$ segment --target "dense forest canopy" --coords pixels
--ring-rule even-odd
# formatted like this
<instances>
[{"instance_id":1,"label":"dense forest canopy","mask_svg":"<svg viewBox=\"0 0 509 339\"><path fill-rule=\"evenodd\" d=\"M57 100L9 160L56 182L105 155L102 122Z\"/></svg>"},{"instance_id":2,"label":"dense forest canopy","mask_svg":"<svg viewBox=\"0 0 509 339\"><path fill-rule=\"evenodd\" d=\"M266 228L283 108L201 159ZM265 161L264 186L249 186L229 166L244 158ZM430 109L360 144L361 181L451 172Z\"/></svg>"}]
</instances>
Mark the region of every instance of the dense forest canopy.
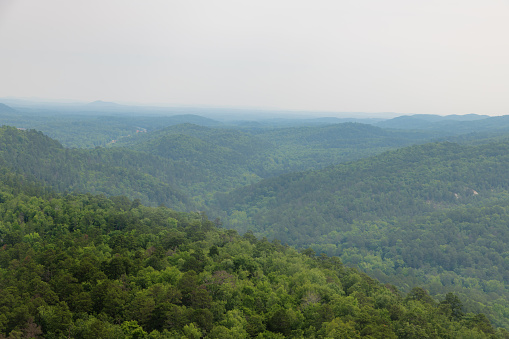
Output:
<instances>
[{"instance_id":1,"label":"dense forest canopy","mask_svg":"<svg viewBox=\"0 0 509 339\"><path fill-rule=\"evenodd\" d=\"M508 141L473 146L464 146L452 143L436 143L410 147L351 163L331 167L323 170L287 175L263 181L219 197L222 209L228 213L224 220L225 225L242 230L252 229L256 234L279 239L284 242L301 247L313 247L316 251L339 256L347 263L363 268L380 279L408 288L416 283L425 284L437 294L452 288L472 297L472 307L478 309L491 304L490 311L500 324L508 325L506 302L509 295L506 254L508 254L506 209L508 205L509 172ZM486 286L488 280L499 287L494 290Z\"/></svg>"},{"instance_id":2,"label":"dense forest canopy","mask_svg":"<svg viewBox=\"0 0 509 339\"><path fill-rule=\"evenodd\" d=\"M109 113L55 113L17 109L0 105L0 118L18 127L0 127L1 216L0 225L2 289L21 288L1 306L6 313L0 320L1 335L15 337L65 337L63 327L49 325L51 317L67 317L65 331L77 337L194 337L343 337L348 336L397 337L442 337L450 330L454 337L504 337L505 332L494 328L509 328L509 269L507 225L509 221L509 138L505 117L465 116L412 116L383 121L338 122L334 119L258 121L219 121L190 114L167 116ZM94 275L84 277L70 267L85 259L96 268ZM359 311L339 311L338 298L351 297ZM107 291L119 296L108 311L99 301ZM138 273L152 271L152 283L139 283ZM19 273L27 256L33 274ZM360 295L347 290L358 283L364 287ZM34 305L11 313L11 305ZM414 305L422 315L419 325L415 321ZM183 291L186 277L195 290ZM21 277L27 285L14 286L15 277ZM297 288L300 283L314 285L302 291ZM48 251L65 259L54 261ZM379 303L379 293L391 297ZM382 317L364 322L359 317ZM357 267L372 278L348 267ZM146 314L133 309L146 307ZM389 285L389 291L374 279ZM271 289L275 296L264 295Z\"/></svg>"},{"instance_id":3,"label":"dense forest canopy","mask_svg":"<svg viewBox=\"0 0 509 339\"><path fill-rule=\"evenodd\" d=\"M393 286L385 286L354 269L345 267L336 257L314 256L312 249L300 253L290 247L263 239L259 240L248 232L242 238L234 231L217 228L203 213L182 213L163 207L147 207L121 196L108 199L104 196L84 195L57 195L32 184L24 183L22 177L3 170L0 202L0 291L0 337L7 338L250 338L356 338L360 337L383 338L461 337L468 338L509 338L509 332L502 329L495 330L483 314L465 313L460 298L451 292L438 301L430 297L425 290L417 287L404 296Z\"/></svg>"}]
</instances>

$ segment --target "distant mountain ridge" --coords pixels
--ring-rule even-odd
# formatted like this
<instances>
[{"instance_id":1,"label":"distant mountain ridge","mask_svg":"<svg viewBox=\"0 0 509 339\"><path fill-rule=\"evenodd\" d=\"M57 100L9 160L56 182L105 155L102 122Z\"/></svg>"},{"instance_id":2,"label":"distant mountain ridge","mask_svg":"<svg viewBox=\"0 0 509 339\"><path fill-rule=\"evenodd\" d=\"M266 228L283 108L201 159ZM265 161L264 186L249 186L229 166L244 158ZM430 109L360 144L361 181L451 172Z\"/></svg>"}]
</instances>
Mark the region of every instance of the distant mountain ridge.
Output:
<instances>
[{"instance_id":1,"label":"distant mountain ridge","mask_svg":"<svg viewBox=\"0 0 509 339\"><path fill-rule=\"evenodd\" d=\"M0 113L15 113L18 111L11 107L2 103L0 103Z\"/></svg>"},{"instance_id":2,"label":"distant mountain ridge","mask_svg":"<svg viewBox=\"0 0 509 339\"><path fill-rule=\"evenodd\" d=\"M458 132L465 132L465 127L470 131L474 131L476 126L475 124L487 120L497 118L484 115L471 114L463 115L449 115L445 116L426 114L417 114L415 115L406 115L383 121L376 123L376 126L387 128L410 129L421 129L444 130L453 126L455 126L459 123L462 123L462 129ZM450 132L456 133L454 130Z\"/></svg>"}]
</instances>

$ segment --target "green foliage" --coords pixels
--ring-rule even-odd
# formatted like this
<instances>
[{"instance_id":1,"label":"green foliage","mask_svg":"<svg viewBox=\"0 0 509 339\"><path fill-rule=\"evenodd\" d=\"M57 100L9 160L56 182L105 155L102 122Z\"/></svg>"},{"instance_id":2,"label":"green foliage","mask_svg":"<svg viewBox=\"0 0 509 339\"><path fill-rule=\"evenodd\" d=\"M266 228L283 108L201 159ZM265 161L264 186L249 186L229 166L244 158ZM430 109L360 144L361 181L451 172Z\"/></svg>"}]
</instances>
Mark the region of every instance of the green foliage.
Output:
<instances>
[{"instance_id":1,"label":"green foliage","mask_svg":"<svg viewBox=\"0 0 509 339\"><path fill-rule=\"evenodd\" d=\"M216 228L203 213L180 213L164 207L146 207L123 198L108 199L102 196L49 194L36 196L29 194L30 188L22 185L15 189L3 185L0 219L3 233L0 242L0 337L89 338L291 338L314 337L335 338L369 336L376 338L394 338L398 336L433 336L438 333L499 337L503 338L502 332L496 332L483 314L462 314L461 301L454 295L447 295L442 303L422 297L427 293L415 292L404 299L394 288L389 289L355 270L343 266L338 258L323 256L315 257L310 250L302 254L292 248L250 236L241 237L236 232ZM120 212L126 219L121 223L115 221Z\"/></svg>"},{"instance_id":2,"label":"green foliage","mask_svg":"<svg viewBox=\"0 0 509 339\"><path fill-rule=\"evenodd\" d=\"M111 148L70 149L34 130L21 131L7 126L0 129L0 289L8 294L0 299L0 332L9 337L36 336L43 330L45 337L154 337L342 337L346 336L415 337L445 336L449 332L468 338L492 336L507 337L502 329L495 331L489 322L509 329L507 225L509 221L509 164L507 136L499 132L455 138L471 146L437 142L398 150L355 162L350 161L443 135L443 126L434 132L397 131L359 124L282 128L211 128L188 124L155 130L183 119L75 117L70 120L48 119L48 130L67 146L98 146L117 139ZM409 294L402 299L393 287L382 288L362 274L345 269L338 260L315 254L339 255L346 264L356 266L385 283L391 283ZM225 226L245 233L241 239L234 231L215 230L222 220L209 221L204 213L181 214L163 206L179 210L205 209L212 215L221 215ZM90 193L102 195L55 195L49 190ZM280 242L305 248L300 255ZM488 145L476 141L491 138L499 140ZM295 174L296 170L320 169ZM271 242L256 236L281 240ZM44 121L34 117L34 124Z\"/></svg>"},{"instance_id":3,"label":"green foliage","mask_svg":"<svg viewBox=\"0 0 509 339\"><path fill-rule=\"evenodd\" d=\"M454 292L464 300L464 312L483 312L499 326L508 327L508 309L504 304L509 298L509 276L505 273L509 267L506 255L509 251L507 240L509 176L509 142L499 142L468 147L450 143L436 143L402 149L371 158L322 170L286 175L243 188L219 197L221 207L228 214L223 221L225 225L243 231L251 227L255 235L278 239L285 243L331 255L339 255L345 263L356 266L373 276L409 291L411 286L420 285L428 289L433 297L441 299L450 292Z\"/></svg>"},{"instance_id":4,"label":"green foliage","mask_svg":"<svg viewBox=\"0 0 509 339\"><path fill-rule=\"evenodd\" d=\"M0 166L21 174L29 181L36 182L50 187L58 191L88 192L95 194L105 194L109 196L126 195L133 199L138 199L147 204L166 204L180 209L191 208L195 206L188 196L172 183L178 181L180 175L189 175L184 173L185 169L177 169L176 165L167 160L146 154L126 150L114 149L109 150L100 148L91 150L83 150L65 149L57 142L34 130L20 131L13 127L0 127Z\"/></svg>"}]
</instances>

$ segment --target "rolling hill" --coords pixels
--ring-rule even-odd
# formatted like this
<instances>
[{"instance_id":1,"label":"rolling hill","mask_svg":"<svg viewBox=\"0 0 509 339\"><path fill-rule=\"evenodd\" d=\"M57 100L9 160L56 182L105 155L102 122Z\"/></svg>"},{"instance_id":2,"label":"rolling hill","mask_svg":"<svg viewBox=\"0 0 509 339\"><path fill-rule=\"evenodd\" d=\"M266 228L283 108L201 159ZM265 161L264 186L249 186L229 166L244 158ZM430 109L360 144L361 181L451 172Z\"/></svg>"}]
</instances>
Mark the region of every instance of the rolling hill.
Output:
<instances>
[{"instance_id":1,"label":"rolling hill","mask_svg":"<svg viewBox=\"0 0 509 339\"><path fill-rule=\"evenodd\" d=\"M288 174L239 189L227 194L218 195L219 206L224 212L224 225L242 231L252 230L255 235L278 239L283 242L303 248L310 247L319 253L340 256L345 263L360 267L378 278L404 289L417 284L425 285L434 295L455 291L465 299L470 309L483 310L500 326L508 326L506 302L509 298L509 271L507 232L509 197L509 141L472 146L449 143L434 143L408 147L350 163L333 166L322 170Z\"/></svg>"}]
</instances>

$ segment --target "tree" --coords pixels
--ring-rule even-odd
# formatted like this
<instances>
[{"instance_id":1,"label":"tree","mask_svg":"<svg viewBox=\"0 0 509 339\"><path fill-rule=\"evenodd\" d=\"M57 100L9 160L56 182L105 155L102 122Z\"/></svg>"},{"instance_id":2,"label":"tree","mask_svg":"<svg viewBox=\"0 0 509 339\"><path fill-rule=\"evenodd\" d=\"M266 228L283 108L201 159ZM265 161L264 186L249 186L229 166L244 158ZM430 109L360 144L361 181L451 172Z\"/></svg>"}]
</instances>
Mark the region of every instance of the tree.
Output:
<instances>
[{"instance_id":1,"label":"tree","mask_svg":"<svg viewBox=\"0 0 509 339\"><path fill-rule=\"evenodd\" d=\"M464 316L463 309L463 305L461 301L458 296L450 292L448 294L447 292L445 299L439 304L445 306L449 311L450 309L450 315L452 319L458 320Z\"/></svg>"},{"instance_id":2,"label":"tree","mask_svg":"<svg viewBox=\"0 0 509 339\"><path fill-rule=\"evenodd\" d=\"M68 306L65 302L61 302L56 305L52 306L42 306L38 308L40 322L43 330L47 338L63 338L67 337L71 330L72 320L72 314L69 310Z\"/></svg>"}]
</instances>

